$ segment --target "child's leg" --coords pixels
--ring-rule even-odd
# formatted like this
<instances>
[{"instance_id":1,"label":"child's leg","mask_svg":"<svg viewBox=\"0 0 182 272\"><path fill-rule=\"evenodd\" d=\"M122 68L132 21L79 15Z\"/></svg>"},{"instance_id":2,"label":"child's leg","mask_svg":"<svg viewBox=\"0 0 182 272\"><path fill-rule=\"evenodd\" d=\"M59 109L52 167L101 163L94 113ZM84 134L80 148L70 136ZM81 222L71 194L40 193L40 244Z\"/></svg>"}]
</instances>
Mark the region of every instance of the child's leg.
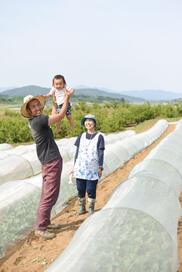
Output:
<instances>
[{"instance_id":1,"label":"child's leg","mask_svg":"<svg viewBox=\"0 0 182 272\"><path fill-rule=\"evenodd\" d=\"M94 212L95 203L96 197L96 192L98 180L87 180L86 184L86 188L88 196L88 201L89 215L93 214Z\"/></svg>"},{"instance_id":2,"label":"child's leg","mask_svg":"<svg viewBox=\"0 0 182 272\"><path fill-rule=\"evenodd\" d=\"M70 124L69 130L72 130L74 126L74 123L71 115L66 115L67 118Z\"/></svg>"},{"instance_id":3,"label":"child's leg","mask_svg":"<svg viewBox=\"0 0 182 272\"><path fill-rule=\"evenodd\" d=\"M78 215L84 214L86 211L85 205L86 201L85 203L86 186L86 181L82 179L76 179L76 183L78 192L79 203L80 209L78 212Z\"/></svg>"},{"instance_id":4,"label":"child's leg","mask_svg":"<svg viewBox=\"0 0 182 272\"><path fill-rule=\"evenodd\" d=\"M72 130L74 126L73 120L71 114L71 105L69 102L66 114L66 116L70 124L69 130Z\"/></svg>"}]
</instances>

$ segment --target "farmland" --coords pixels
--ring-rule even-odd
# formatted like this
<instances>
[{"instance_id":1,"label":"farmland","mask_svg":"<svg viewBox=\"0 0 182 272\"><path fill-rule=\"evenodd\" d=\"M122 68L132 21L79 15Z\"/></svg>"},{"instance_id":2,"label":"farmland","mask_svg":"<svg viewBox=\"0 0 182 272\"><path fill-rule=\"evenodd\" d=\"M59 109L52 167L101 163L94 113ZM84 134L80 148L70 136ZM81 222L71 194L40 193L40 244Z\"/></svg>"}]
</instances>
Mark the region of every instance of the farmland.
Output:
<instances>
[{"instance_id":1,"label":"farmland","mask_svg":"<svg viewBox=\"0 0 182 272\"><path fill-rule=\"evenodd\" d=\"M160 118L164 118L168 120L179 120L182 115L182 105L180 104L172 105L168 104L164 105L152 105L148 103L143 104L139 105L133 105L126 103L119 103L115 100L114 102L101 104L95 103L89 105L85 102L81 102L72 107L72 114L74 121L74 128L72 131L68 131L68 122L65 118L62 122L61 128L61 132L57 135L55 135L56 127L52 125L53 132L56 139L68 137L78 136L83 130L80 124L80 119L86 114L91 113L95 115L97 119L98 123L97 129L104 133L111 133L115 132L122 131L129 127L135 127L140 124L141 128L144 121L149 120L154 123ZM5 107L1 107L0 116L0 143L4 143L4 142L12 144L32 142L32 138L27 124L27 120L21 117L19 111L13 111ZM51 114L51 109L48 105L44 110L44 114Z\"/></svg>"}]
</instances>

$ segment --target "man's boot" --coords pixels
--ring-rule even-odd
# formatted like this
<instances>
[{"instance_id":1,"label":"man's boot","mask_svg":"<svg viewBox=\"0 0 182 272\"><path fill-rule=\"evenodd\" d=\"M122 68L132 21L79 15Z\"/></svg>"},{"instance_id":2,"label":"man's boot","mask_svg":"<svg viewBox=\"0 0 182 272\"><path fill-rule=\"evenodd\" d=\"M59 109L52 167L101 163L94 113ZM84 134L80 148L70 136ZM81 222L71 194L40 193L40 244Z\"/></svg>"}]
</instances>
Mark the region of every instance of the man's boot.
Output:
<instances>
[{"instance_id":1,"label":"man's boot","mask_svg":"<svg viewBox=\"0 0 182 272\"><path fill-rule=\"evenodd\" d=\"M92 215L94 212L95 203L95 199L88 198L88 216Z\"/></svg>"},{"instance_id":2,"label":"man's boot","mask_svg":"<svg viewBox=\"0 0 182 272\"><path fill-rule=\"evenodd\" d=\"M42 237L46 239L51 239L56 237L56 234L54 233L49 232L46 230L41 231L43 230L35 230L35 236L40 237Z\"/></svg>"},{"instance_id":3,"label":"man's boot","mask_svg":"<svg viewBox=\"0 0 182 272\"><path fill-rule=\"evenodd\" d=\"M85 204L86 204L85 198L79 198L79 203L80 209L77 214L80 215L87 213L86 212Z\"/></svg>"}]
</instances>

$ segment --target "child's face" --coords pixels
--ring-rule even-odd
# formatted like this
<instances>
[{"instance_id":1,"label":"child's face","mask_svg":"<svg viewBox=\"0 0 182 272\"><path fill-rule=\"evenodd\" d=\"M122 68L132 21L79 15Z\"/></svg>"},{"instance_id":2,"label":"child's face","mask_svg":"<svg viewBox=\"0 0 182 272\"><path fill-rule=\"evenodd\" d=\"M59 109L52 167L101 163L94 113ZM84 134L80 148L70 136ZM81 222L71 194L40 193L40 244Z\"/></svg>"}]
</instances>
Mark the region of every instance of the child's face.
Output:
<instances>
[{"instance_id":1,"label":"child's face","mask_svg":"<svg viewBox=\"0 0 182 272\"><path fill-rule=\"evenodd\" d=\"M86 119L84 123L84 124L87 129L88 130L96 128L95 127L95 122L91 119Z\"/></svg>"},{"instance_id":2,"label":"child's face","mask_svg":"<svg viewBox=\"0 0 182 272\"><path fill-rule=\"evenodd\" d=\"M63 81L63 79L54 79L54 87L58 90L60 90L64 88L65 87Z\"/></svg>"}]
</instances>

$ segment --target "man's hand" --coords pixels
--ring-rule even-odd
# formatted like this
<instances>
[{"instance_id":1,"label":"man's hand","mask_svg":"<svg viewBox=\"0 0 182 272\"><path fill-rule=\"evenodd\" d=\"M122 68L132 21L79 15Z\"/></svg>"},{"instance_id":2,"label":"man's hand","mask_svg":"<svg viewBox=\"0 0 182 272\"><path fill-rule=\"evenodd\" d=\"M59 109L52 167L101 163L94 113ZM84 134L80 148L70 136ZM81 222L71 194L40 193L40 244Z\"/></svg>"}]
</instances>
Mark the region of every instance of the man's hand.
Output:
<instances>
[{"instance_id":1,"label":"man's hand","mask_svg":"<svg viewBox=\"0 0 182 272\"><path fill-rule=\"evenodd\" d=\"M98 172L99 179L102 175L102 171L99 167Z\"/></svg>"},{"instance_id":2,"label":"man's hand","mask_svg":"<svg viewBox=\"0 0 182 272\"><path fill-rule=\"evenodd\" d=\"M64 87L64 91L66 96L70 97L72 94L71 92L66 89L66 87Z\"/></svg>"}]
</instances>

